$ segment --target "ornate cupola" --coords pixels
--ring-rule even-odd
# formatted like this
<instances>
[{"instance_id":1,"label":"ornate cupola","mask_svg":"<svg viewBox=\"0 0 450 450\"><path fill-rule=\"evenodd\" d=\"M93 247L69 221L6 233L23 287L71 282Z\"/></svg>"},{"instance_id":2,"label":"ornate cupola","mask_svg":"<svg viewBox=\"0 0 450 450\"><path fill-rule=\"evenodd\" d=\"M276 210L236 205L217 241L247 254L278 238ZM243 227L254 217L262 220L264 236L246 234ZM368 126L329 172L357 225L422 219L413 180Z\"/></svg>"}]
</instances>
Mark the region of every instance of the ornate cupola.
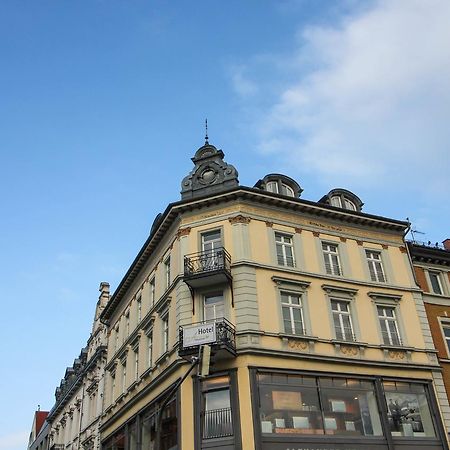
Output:
<instances>
[{"instance_id":1,"label":"ornate cupola","mask_svg":"<svg viewBox=\"0 0 450 450\"><path fill-rule=\"evenodd\" d=\"M183 179L181 187L181 195L183 200L212 194L230 189L239 185L238 177L238 173L234 166L226 163L223 159L224 153L209 143L206 137L205 144L197 150L192 160L195 165L194 169Z\"/></svg>"}]
</instances>

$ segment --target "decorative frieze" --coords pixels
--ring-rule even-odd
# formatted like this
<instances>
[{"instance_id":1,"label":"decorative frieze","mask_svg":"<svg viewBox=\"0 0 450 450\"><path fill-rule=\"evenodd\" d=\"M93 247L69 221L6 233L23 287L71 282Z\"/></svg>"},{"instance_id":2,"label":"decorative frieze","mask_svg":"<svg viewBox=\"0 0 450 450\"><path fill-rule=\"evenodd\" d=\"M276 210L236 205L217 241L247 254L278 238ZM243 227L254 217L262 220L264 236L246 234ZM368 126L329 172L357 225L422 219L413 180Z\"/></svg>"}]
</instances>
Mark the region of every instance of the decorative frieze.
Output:
<instances>
[{"instance_id":1,"label":"decorative frieze","mask_svg":"<svg viewBox=\"0 0 450 450\"><path fill-rule=\"evenodd\" d=\"M267 221L265 221L266 226L272 228L273 226L273 222Z\"/></svg>"},{"instance_id":2,"label":"decorative frieze","mask_svg":"<svg viewBox=\"0 0 450 450\"><path fill-rule=\"evenodd\" d=\"M229 218L229 221L231 225L240 223L242 224L246 224L250 223L251 219L250 217L244 216L239 214L239 215ZM267 222L266 223L267 225Z\"/></svg>"},{"instance_id":3,"label":"decorative frieze","mask_svg":"<svg viewBox=\"0 0 450 450\"><path fill-rule=\"evenodd\" d=\"M191 231L191 227L187 227L185 228L181 228L177 231L176 236L177 239L180 239L181 237L189 235Z\"/></svg>"}]
</instances>

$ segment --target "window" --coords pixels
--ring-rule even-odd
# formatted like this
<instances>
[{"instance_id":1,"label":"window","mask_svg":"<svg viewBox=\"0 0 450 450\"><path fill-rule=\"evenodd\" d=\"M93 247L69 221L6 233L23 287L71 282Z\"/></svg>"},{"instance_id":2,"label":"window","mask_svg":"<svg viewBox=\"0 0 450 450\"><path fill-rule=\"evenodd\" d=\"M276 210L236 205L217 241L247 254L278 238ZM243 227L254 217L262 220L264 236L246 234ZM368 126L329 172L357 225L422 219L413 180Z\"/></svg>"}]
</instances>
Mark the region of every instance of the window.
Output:
<instances>
[{"instance_id":1,"label":"window","mask_svg":"<svg viewBox=\"0 0 450 450\"><path fill-rule=\"evenodd\" d=\"M221 230L215 230L207 232L201 234L201 249L204 254L203 254L201 262L202 270L216 270L224 267L224 259L222 247L223 247L221 235Z\"/></svg>"},{"instance_id":2,"label":"window","mask_svg":"<svg viewBox=\"0 0 450 450\"><path fill-rule=\"evenodd\" d=\"M344 435L349 437L378 436L383 435L374 382L370 381L348 378L331 378L310 376L298 374L268 373L258 373L257 378L260 410L261 430L263 437L280 438L293 434L302 435L313 435L319 437L325 435Z\"/></svg>"},{"instance_id":3,"label":"window","mask_svg":"<svg viewBox=\"0 0 450 450\"><path fill-rule=\"evenodd\" d=\"M115 350L117 351L119 348L120 343L119 341L120 337L119 330L120 332L119 325L117 325L115 329Z\"/></svg>"},{"instance_id":4,"label":"window","mask_svg":"<svg viewBox=\"0 0 450 450\"><path fill-rule=\"evenodd\" d=\"M111 372L111 377L110 375L111 382L111 386L110 395L111 403L114 401L115 397L114 398L116 386L116 374L115 372Z\"/></svg>"},{"instance_id":5,"label":"window","mask_svg":"<svg viewBox=\"0 0 450 450\"><path fill-rule=\"evenodd\" d=\"M141 297L140 295L137 299L137 322L140 323L142 319L142 302Z\"/></svg>"},{"instance_id":6,"label":"window","mask_svg":"<svg viewBox=\"0 0 450 450\"><path fill-rule=\"evenodd\" d=\"M380 325L382 335L383 343L387 345L391 345L396 346L401 345L401 343L399 331L395 311L395 307L379 305L377 307L378 317Z\"/></svg>"},{"instance_id":7,"label":"window","mask_svg":"<svg viewBox=\"0 0 450 450\"><path fill-rule=\"evenodd\" d=\"M330 201L331 205L337 207L346 209L354 211L357 211L357 207L353 201L344 196L338 195L335 195L331 196Z\"/></svg>"},{"instance_id":8,"label":"window","mask_svg":"<svg viewBox=\"0 0 450 450\"><path fill-rule=\"evenodd\" d=\"M350 200L346 198L344 198L344 205L345 209L356 211L357 209L355 204Z\"/></svg>"},{"instance_id":9,"label":"window","mask_svg":"<svg viewBox=\"0 0 450 450\"><path fill-rule=\"evenodd\" d=\"M324 259L326 273L330 275L335 275L339 276L342 275L338 251L338 245L330 243L323 242L322 247Z\"/></svg>"},{"instance_id":10,"label":"window","mask_svg":"<svg viewBox=\"0 0 450 450\"><path fill-rule=\"evenodd\" d=\"M284 327L284 331L289 334L300 335L304 335L305 333L303 313L302 306L302 300L300 296L301 295L283 292L281 294L281 300L282 312Z\"/></svg>"},{"instance_id":11,"label":"window","mask_svg":"<svg viewBox=\"0 0 450 450\"><path fill-rule=\"evenodd\" d=\"M279 265L294 267L295 265L294 252L293 245L292 236L287 235L279 233L275 233L276 249L277 257L277 261Z\"/></svg>"},{"instance_id":12,"label":"window","mask_svg":"<svg viewBox=\"0 0 450 450\"><path fill-rule=\"evenodd\" d=\"M341 196L332 196L330 200L332 206L333 206L337 207L342 208Z\"/></svg>"},{"instance_id":13,"label":"window","mask_svg":"<svg viewBox=\"0 0 450 450\"><path fill-rule=\"evenodd\" d=\"M126 383L127 370L126 369L126 361L125 359L122 363L122 393L125 393L127 384Z\"/></svg>"},{"instance_id":14,"label":"window","mask_svg":"<svg viewBox=\"0 0 450 450\"><path fill-rule=\"evenodd\" d=\"M163 353L164 353L168 352L169 348L169 313L167 312L162 318L162 333Z\"/></svg>"},{"instance_id":15,"label":"window","mask_svg":"<svg viewBox=\"0 0 450 450\"><path fill-rule=\"evenodd\" d=\"M440 276L440 272L430 271L429 272L429 276L431 284L432 292L436 294L443 295L443 290L441 281Z\"/></svg>"},{"instance_id":16,"label":"window","mask_svg":"<svg viewBox=\"0 0 450 450\"><path fill-rule=\"evenodd\" d=\"M346 341L354 341L355 339L352 322L350 307L350 303L347 301L332 299L331 304L332 313L334 328L336 339Z\"/></svg>"},{"instance_id":17,"label":"window","mask_svg":"<svg viewBox=\"0 0 450 450\"><path fill-rule=\"evenodd\" d=\"M233 435L233 427L230 394L230 383L229 376L224 376L207 379L201 382L202 398L201 423L203 440L214 438L221 438Z\"/></svg>"},{"instance_id":18,"label":"window","mask_svg":"<svg viewBox=\"0 0 450 450\"><path fill-rule=\"evenodd\" d=\"M385 282L386 280L383 268L381 257L381 253L376 251L366 250L366 255L370 276L372 281L379 282Z\"/></svg>"},{"instance_id":19,"label":"window","mask_svg":"<svg viewBox=\"0 0 450 450\"><path fill-rule=\"evenodd\" d=\"M383 384L390 432L393 437L435 437L435 432L425 390L425 386L419 384L391 381L392 382L385 381Z\"/></svg>"},{"instance_id":20,"label":"window","mask_svg":"<svg viewBox=\"0 0 450 450\"><path fill-rule=\"evenodd\" d=\"M153 306L155 302L155 278L153 277L150 281L150 302L151 306Z\"/></svg>"},{"instance_id":21,"label":"window","mask_svg":"<svg viewBox=\"0 0 450 450\"><path fill-rule=\"evenodd\" d=\"M224 317L224 301L223 292L213 294L205 295L204 300L204 321L210 321L222 318Z\"/></svg>"},{"instance_id":22,"label":"window","mask_svg":"<svg viewBox=\"0 0 450 450\"><path fill-rule=\"evenodd\" d=\"M148 368L152 367L153 347L153 331L151 328L147 333L147 366Z\"/></svg>"},{"instance_id":23,"label":"window","mask_svg":"<svg viewBox=\"0 0 450 450\"><path fill-rule=\"evenodd\" d=\"M125 316L126 332L126 337L125 335L124 339L129 336L130 332L130 315L128 311Z\"/></svg>"},{"instance_id":24,"label":"window","mask_svg":"<svg viewBox=\"0 0 450 450\"><path fill-rule=\"evenodd\" d=\"M171 261L169 256L165 261L164 263L165 275L166 288L168 288L170 286L171 280L171 276L170 265Z\"/></svg>"},{"instance_id":25,"label":"window","mask_svg":"<svg viewBox=\"0 0 450 450\"><path fill-rule=\"evenodd\" d=\"M139 372L139 347L136 347L134 350L134 380L136 381L138 380Z\"/></svg>"},{"instance_id":26,"label":"window","mask_svg":"<svg viewBox=\"0 0 450 450\"><path fill-rule=\"evenodd\" d=\"M450 323L442 323L442 326L444 338L447 346L447 350L450 356Z\"/></svg>"},{"instance_id":27,"label":"window","mask_svg":"<svg viewBox=\"0 0 450 450\"><path fill-rule=\"evenodd\" d=\"M203 252L214 252L222 247L221 230L216 230L207 232L201 234L201 243Z\"/></svg>"},{"instance_id":28,"label":"window","mask_svg":"<svg viewBox=\"0 0 450 450\"><path fill-rule=\"evenodd\" d=\"M271 181L266 184L266 190L269 192L278 193L287 196L294 197L294 191L291 187L284 183L276 181Z\"/></svg>"}]
</instances>

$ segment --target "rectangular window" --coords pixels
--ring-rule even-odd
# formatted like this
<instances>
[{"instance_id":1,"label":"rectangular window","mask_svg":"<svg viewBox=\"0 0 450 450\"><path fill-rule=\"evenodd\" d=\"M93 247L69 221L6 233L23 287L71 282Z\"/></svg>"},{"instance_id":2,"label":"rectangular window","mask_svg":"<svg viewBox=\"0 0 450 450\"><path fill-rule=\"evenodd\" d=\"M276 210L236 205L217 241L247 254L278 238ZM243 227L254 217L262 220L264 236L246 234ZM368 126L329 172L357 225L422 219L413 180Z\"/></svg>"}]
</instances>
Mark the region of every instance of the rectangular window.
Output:
<instances>
[{"instance_id":1,"label":"rectangular window","mask_svg":"<svg viewBox=\"0 0 450 450\"><path fill-rule=\"evenodd\" d=\"M151 331L147 332L147 366L148 368L152 367L153 347L153 330L149 330Z\"/></svg>"},{"instance_id":2,"label":"rectangular window","mask_svg":"<svg viewBox=\"0 0 450 450\"><path fill-rule=\"evenodd\" d=\"M120 338L119 330L120 331L119 325L117 325L115 329L115 350L116 352L119 348L120 344L119 340Z\"/></svg>"},{"instance_id":3,"label":"rectangular window","mask_svg":"<svg viewBox=\"0 0 450 450\"><path fill-rule=\"evenodd\" d=\"M336 244L322 242L322 247L324 259L326 273L330 275L335 275L339 276L343 274L342 273L338 251L338 245Z\"/></svg>"},{"instance_id":4,"label":"rectangular window","mask_svg":"<svg viewBox=\"0 0 450 450\"><path fill-rule=\"evenodd\" d=\"M442 324L442 327L445 341L447 346L447 350L450 356L450 324Z\"/></svg>"},{"instance_id":5,"label":"rectangular window","mask_svg":"<svg viewBox=\"0 0 450 450\"><path fill-rule=\"evenodd\" d=\"M155 278L152 278L150 281L150 302L151 306L153 306L155 302Z\"/></svg>"},{"instance_id":6,"label":"rectangular window","mask_svg":"<svg viewBox=\"0 0 450 450\"><path fill-rule=\"evenodd\" d=\"M284 266L295 267L295 263L293 243L292 236L287 235L279 233L275 233L275 237L277 258L277 263Z\"/></svg>"},{"instance_id":7,"label":"rectangular window","mask_svg":"<svg viewBox=\"0 0 450 450\"><path fill-rule=\"evenodd\" d=\"M432 292L436 294L443 295L443 290L439 272L429 271L429 276L431 284Z\"/></svg>"},{"instance_id":8,"label":"rectangular window","mask_svg":"<svg viewBox=\"0 0 450 450\"><path fill-rule=\"evenodd\" d=\"M233 428L230 395L230 381L228 376L223 376L204 380L201 384L202 390L202 409L201 414L202 436L203 440L215 438L221 438L233 435Z\"/></svg>"},{"instance_id":9,"label":"rectangular window","mask_svg":"<svg viewBox=\"0 0 450 450\"><path fill-rule=\"evenodd\" d=\"M224 267L224 259L222 239L220 230L216 230L208 232L201 234L201 243L203 255L201 262L202 268L203 271L212 270L216 270Z\"/></svg>"},{"instance_id":10,"label":"rectangular window","mask_svg":"<svg viewBox=\"0 0 450 450\"><path fill-rule=\"evenodd\" d=\"M204 321L212 321L218 319L224 318L224 301L223 292L220 293L205 295L204 300Z\"/></svg>"},{"instance_id":11,"label":"rectangular window","mask_svg":"<svg viewBox=\"0 0 450 450\"><path fill-rule=\"evenodd\" d=\"M116 380L116 375L114 371L113 373L112 371L110 381L111 379L111 385L110 395L111 403L113 403L115 398Z\"/></svg>"},{"instance_id":12,"label":"rectangular window","mask_svg":"<svg viewBox=\"0 0 450 450\"><path fill-rule=\"evenodd\" d=\"M387 407L388 420L390 432L393 437L435 437L435 432L424 385L394 381L383 383L385 399Z\"/></svg>"},{"instance_id":13,"label":"rectangular window","mask_svg":"<svg viewBox=\"0 0 450 450\"><path fill-rule=\"evenodd\" d=\"M346 301L332 299L331 304L332 314L336 339L346 341L354 341L355 339L352 322L350 307L350 303Z\"/></svg>"},{"instance_id":14,"label":"rectangular window","mask_svg":"<svg viewBox=\"0 0 450 450\"><path fill-rule=\"evenodd\" d=\"M300 296L301 295L283 292L281 294L281 300L282 312L284 327L284 331L289 334L301 335L305 334L303 314L302 305L302 300Z\"/></svg>"},{"instance_id":15,"label":"rectangular window","mask_svg":"<svg viewBox=\"0 0 450 450\"><path fill-rule=\"evenodd\" d=\"M138 380L139 372L139 348L138 346L135 350L134 348L134 380L136 381Z\"/></svg>"},{"instance_id":16,"label":"rectangular window","mask_svg":"<svg viewBox=\"0 0 450 450\"><path fill-rule=\"evenodd\" d=\"M392 345L396 346L401 345L401 341L394 307L377 305L378 318L380 325L382 335L383 343L387 345Z\"/></svg>"},{"instance_id":17,"label":"rectangular window","mask_svg":"<svg viewBox=\"0 0 450 450\"><path fill-rule=\"evenodd\" d=\"M381 257L381 253L376 251L366 250L366 255L370 276L372 281L377 282L385 282L386 278L384 272Z\"/></svg>"},{"instance_id":18,"label":"rectangular window","mask_svg":"<svg viewBox=\"0 0 450 450\"><path fill-rule=\"evenodd\" d=\"M126 391L127 384L126 383L127 370L126 369L126 359L122 364L122 393L125 393Z\"/></svg>"},{"instance_id":19,"label":"rectangular window","mask_svg":"<svg viewBox=\"0 0 450 450\"><path fill-rule=\"evenodd\" d=\"M169 348L169 315L168 313L163 317L162 318L162 337L163 349L163 353L168 352Z\"/></svg>"},{"instance_id":20,"label":"rectangular window","mask_svg":"<svg viewBox=\"0 0 450 450\"><path fill-rule=\"evenodd\" d=\"M137 322L140 323L142 319L142 300L140 295L137 299Z\"/></svg>"},{"instance_id":21,"label":"rectangular window","mask_svg":"<svg viewBox=\"0 0 450 450\"><path fill-rule=\"evenodd\" d=\"M130 332L130 315L128 311L127 314L125 316L126 334L126 336L124 336L124 339L129 336Z\"/></svg>"},{"instance_id":22,"label":"rectangular window","mask_svg":"<svg viewBox=\"0 0 450 450\"><path fill-rule=\"evenodd\" d=\"M165 261L164 263L165 275L166 288L168 288L170 286L171 280L171 272L170 265L171 261L169 256Z\"/></svg>"},{"instance_id":23,"label":"rectangular window","mask_svg":"<svg viewBox=\"0 0 450 450\"><path fill-rule=\"evenodd\" d=\"M379 436L383 435L374 382L356 379L315 377L303 375L274 373L261 373L257 376L260 405L261 430L263 437L269 435L272 439L295 435L309 435L318 437L326 435L331 435L352 437L365 436Z\"/></svg>"}]
</instances>

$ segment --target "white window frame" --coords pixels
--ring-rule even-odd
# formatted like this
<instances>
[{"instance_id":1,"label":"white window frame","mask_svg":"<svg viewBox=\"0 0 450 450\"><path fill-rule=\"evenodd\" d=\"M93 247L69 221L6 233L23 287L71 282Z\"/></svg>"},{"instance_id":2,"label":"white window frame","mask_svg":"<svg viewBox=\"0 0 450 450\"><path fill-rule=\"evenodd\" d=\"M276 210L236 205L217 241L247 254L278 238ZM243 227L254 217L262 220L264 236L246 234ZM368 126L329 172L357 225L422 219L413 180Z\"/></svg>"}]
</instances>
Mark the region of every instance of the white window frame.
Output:
<instances>
[{"instance_id":1,"label":"white window frame","mask_svg":"<svg viewBox=\"0 0 450 450\"><path fill-rule=\"evenodd\" d=\"M130 334L130 311L128 310L125 314L125 331L126 333L124 337L124 341Z\"/></svg>"},{"instance_id":2,"label":"white window frame","mask_svg":"<svg viewBox=\"0 0 450 450\"><path fill-rule=\"evenodd\" d=\"M170 287L171 279L171 266L170 268L171 263L171 259L170 254L164 261L164 272L166 289L168 289Z\"/></svg>"},{"instance_id":3,"label":"white window frame","mask_svg":"<svg viewBox=\"0 0 450 450\"><path fill-rule=\"evenodd\" d=\"M277 231L274 232L275 244L275 253L277 264L281 266L290 267L296 267L296 261L294 247L294 236L290 234ZM293 263L289 264L289 256L287 255L286 248L290 248L292 255L292 262ZM282 249L281 250L282 261L281 263L278 257L278 248ZM290 242L286 242L285 239L289 239ZM278 239L279 238L282 240L278 241Z\"/></svg>"},{"instance_id":4,"label":"white window frame","mask_svg":"<svg viewBox=\"0 0 450 450\"><path fill-rule=\"evenodd\" d=\"M321 241L321 246L323 258L324 263L325 271L328 275L337 276L343 276L342 263L339 252L339 244L336 242L325 241ZM333 264L333 256L335 256L337 261L337 272L336 269L336 264ZM335 251L332 250L331 247L335 247ZM324 248L325 245L328 248Z\"/></svg>"},{"instance_id":5,"label":"white window frame","mask_svg":"<svg viewBox=\"0 0 450 450\"><path fill-rule=\"evenodd\" d=\"M352 306L350 300L332 296L330 299L330 306L332 318L332 321L335 338L340 341L351 342L356 342L356 337L355 328L353 323L352 312ZM344 324L344 316L348 317L350 326L350 332L351 336L347 336L348 333ZM334 320L335 316L337 316L339 320L339 331L342 337L338 337L335 321ZM347 308L347 311L341 310L341 305L345 304ZM338 306L338 310L333 310L333 303L336 303Z\"/></svg>"},{"instance_id":6,"label":"white window frame","mask_svg":"<svg viewBox=\"0 0 450 450\"><path fill-rule=\"evenodd\" d=\"M139 377L139 346L138 346L133 349L134 355L134 380L137 381Z\"/></svg>"},{"instance_id":7,"label":"white window frame","mask_svg":"<svg viewBox=\"0 0 450 450\"><path fill-rule=\"evenodd\" d=\"M139 295L136 300L137 317L137 321L138 325L141 321L142 319L142 297L143 296Z\"/></svg>"},{"instance_id":8,"label":"white window frame","mask_svg":"<svg viewBox=\"0 0 450 450\"><path fill-rule=\"evenodd\" d=\"M393 305L381 304L377 304L377 315L381 332L382 340L384 345L397 346L402 346L402 341L396 313L396 307ZM396 335L398 342L394 342L394 338L391 334L391 330L388 323L393 323L394 325ZM389 309L392 311L392 317L385 314L385 311ZM383 328L381 325L383 321L386 329L386 333L383 333ZM383 315L380 315L380 308L384 309L383 310ZM385 337L387 338L388 342L385 342Z\"/></svg>"},{"instance_id":9,"label":"white window frame","mask_svg":"<svg viewBox=\"0 0 450 450\"><path fill-rule=\"evenodd\" d=\"M280 292L280 299L282 314L281 318L283 323L283 331L288 334L304 336L306 335L305 317L304 310L303 297L302 293L282 290ZM301 329L299 333L295 328L294 310L299 310L300 314L301 324ZM289 318L290 330L286 330L285 322L284 317L284 311L286 308L289 312ZM292 302L293 297L298 298L298 304ZM283 298L287 298L287 302L283 301Z\"/></svg>"},{"instance_id":10,"label":"white window frame","mask_svg":"<svg viewBox=\"0 0 450 450\"><path fill-rule=\"evenodd\" d=\"M430 283L430 292L437 295L445 295L445 292L442 277L442 272L438 270L428 269L428 276ZM435 276L440 292L436 292L433 285L432 280L432 275Z\"/></svg>"},{"instance_id":11,"label":"white window frame","mask_svg":"<svg viewBox=\"0 0 450 450\"><path fill-rule=\"evenodd\" d=\"M222 289L222 291L218 290L218 291L207 292L202 295L202 309L203 321L207 321L206 317L205 302L208 297L214 297L222 295L223 315L220 317L218 316L213 319L207 319L210 321L214 320L214 321L226 318L227 314L226 313L226 300L225 293Z\"/></svg>"},{"instance_id":12,"label":"white window frame","mask_svg":"<svg viewBox=\"0 0 450 450\"><path fill-rule=\"evenodd\" d=\"M153 365L153 328L151 328L146 332L147 340L147 344L146 349L147 353L146 358L147 356L147 368L151 368Z\"/></svg>"},{"instance_id":13,"label":"white window frame","mask_svg":"<svg viewBox=\"0 0 450 450\"><path fill-rule=\"evenodd\" d=\"M365 249L365 253L367 264L368 264L369 274L371 281L375 282L384 283L387 281L383 263L381 251L374 250L370 249Z\"/></svg>"},{"instance_id":14,"label":"white window frame","mask_svg":"<svg viewBox=\"0 0 450 450\"><path fill-rule=\"evenodd\" d=\"M150 280L150 304L151 308L155 303L156 297L156 287L155 276L153 276Z\"/></svg>"},{"instance_id":15,"label":"white window frame","mask_svg":"<svg viewBox=\"0 0 450 450\"><path fill-rule=\"evenodd\" d=\"M450 321L440 318L439 322L440 322L441 329L442 335L443 340L447 355L450 359L450 336L446 336L445 333L445 329L448 329L450 332Z\"/></svg>"},{"instance_id":16,"label":"white window frame","mask_svg":"<svg viewBox=\"0 0 450 450\"><path fill-rule=\"evenodd\" d=\"M114 329L115 331L115 351L117 352L120 347L120 327L119 322Z\"/></svg>"},{"instance_id":17,"label":"white window frame","mask_svg":"<svg viewBox=\"0 0 450 450\"><path fill-rule=\"evenodd\" d=\"M122 362L121 360L122 372L122 393L123 395L126 391L127 387L127 361L125 358Z\"/></svg>"},{"instance_id":18,"label":"white window frame","mask_svg":"<svg viewBox=\"0 0 450 450\"><path fill-rule=\"evenodd\" d=\"M168 352L169 350L169 311L168 311L161 315L162 327L162 352L163 354Z\"/></svg>"}]
</instances>

